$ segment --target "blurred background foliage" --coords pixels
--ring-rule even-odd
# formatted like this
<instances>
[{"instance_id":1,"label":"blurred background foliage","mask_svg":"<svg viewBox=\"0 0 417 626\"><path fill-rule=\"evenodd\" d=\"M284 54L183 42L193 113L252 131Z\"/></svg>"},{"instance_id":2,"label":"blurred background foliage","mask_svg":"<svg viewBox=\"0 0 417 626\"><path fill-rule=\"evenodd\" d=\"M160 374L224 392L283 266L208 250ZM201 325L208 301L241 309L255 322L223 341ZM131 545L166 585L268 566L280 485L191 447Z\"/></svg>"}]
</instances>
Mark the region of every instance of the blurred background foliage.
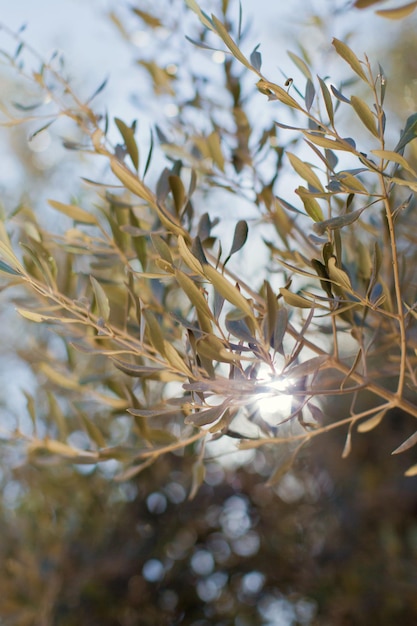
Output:
<instances>
[{"instance_id":1,"label":"blurred background foliage","mask_svg":"<svg viewBox=\"0 0 417 626\"><path fill-rule=\"evenodd\" d=\"M206 460L206 475L201 474L193 443L163 456L129 481L115 480L127 455L143 438L143 421L125 417L127 378L97 355L75 350L67 337L33 324L29 327L8 310L3 313L2 442L0 521L0 624L22 626L83 625L123 626L164 624L221 625L322 625L415 624L417 617L417 479L402 476L413 459L390 455L413 431L412 419L393 410L375 432L355 434L350 457L341 459L346 433L333 431L315 439L290 471L271 485L265 484L277 464L278 451L268 448L229 453ZM262 188L266 205L268 185L286 186L291 173L282 168L283 140L272 120L258 124L255 96L245 74L221 55L205 74L205 55L189 59L182 35L204 42L204 36L179 2L168 2L162 12L138 4L126 15L114 10L109 16L129 46L136 29L158 39L162 30L170 34L158 51L148 48L131 73L148 84L155 97L136 100L140 116L158 117L158 128L140 139L142 169L153 140L154 159L165 159L171 169L180 160L191 163L203 176L197 203L215 221L223 202L230 203L230 195L219 195L222 184L234 199L216 232L229 250L231 242L230 224L241 218L263 222L250 206L246 189ZM84 135L62 127L49 129L53 156L27 149L27 128L17 126L10 134L10 149L18 158L25 187L5 194L4 211L15 219L21 242L42 244L43 223L57 234L52 257L65 278L66 255L59 252L70 222L45 205L45 198L56 197L53 189L68 187L76 205L100 202L100 211L132 231L147 224L124 223L127 198L115 197L111 189L99 199L88 185L73 189L77 174L98 179L109 171L75 148ZM393 117L403 120L416 109L413 58L415 22L398 24L396 40L377 52L389 78L388 102ZM119 458L92 465L54 459L43 450L31 449L28 461L24 437L51 435L63 437L78 450L90 444L119 448ZM117 263L100 269L115 320L123 317L126 303L117 288ZM33 101L14 72L5 71L0 80L17 103ZM75 278L68 273L65 289L79 293L89 283L90 259L79 258L77 286L69 284ZM112 128L116 148L132 161L128 148L129 126L121 121ZM312 16L308 28L324 39L333 11ZM150 440L168 446L178 432L165 433L163 417ZM85 246L91 254L100 253L101 240L79 240L75 232L72 244ZM161 393L153 380L146 391L148 407ZM327 404L332 415L346 411L339 396ZM17 285L13 296L24 309L31 303ZM218 138L228 143L226 175ZM299 41L314 65L315 50L308 50L308 37ZM25 394L9 395L16 378ZM177 304L175 291L164 295L164 303ZM242 269L250 282L259 266ZM415 144L409 145L409 162L415 167ZM162 298L155 280L150 298ZM227 9L227 2L212 4L217 13ZM175 389L175 381L161 381L160 387ZM94 392L88 399L80 388L90 385ZM164 330L175 340L176 324ZM238 268L242 261L231 259L231 268ZM278 180L270 181L270 171L278 172ZM146 252L137 245L138 259ZM74 330L71 342L81 339ZM105 90L97 96L105 103Z\"/></svg>"}]
</instances>

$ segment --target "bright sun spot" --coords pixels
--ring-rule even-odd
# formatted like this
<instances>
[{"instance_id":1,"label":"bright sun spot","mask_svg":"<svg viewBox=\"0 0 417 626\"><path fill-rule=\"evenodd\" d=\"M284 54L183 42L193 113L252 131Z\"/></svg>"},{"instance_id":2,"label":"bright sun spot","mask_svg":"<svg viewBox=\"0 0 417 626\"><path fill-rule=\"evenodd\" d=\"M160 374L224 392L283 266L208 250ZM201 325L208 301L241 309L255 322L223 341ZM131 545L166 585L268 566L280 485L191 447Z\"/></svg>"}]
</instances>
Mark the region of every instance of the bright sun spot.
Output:
<instances>
[{"instance_id":1,"label":"bright sun spot","mask_svg":"<svg viewBox=\"0 0 417 626\"><path fill-rule=\"evenodd\" d=\"M283 418L287 417L291 414L293 398L290 392L292 385L292 381L286 378L280 377L272 377L268 369L268 373L259 372L258 377L258 381L260 388L259 392L255 398L256 404L262 418L267 422L277 424Z\"/></svg>"}]
</instances>

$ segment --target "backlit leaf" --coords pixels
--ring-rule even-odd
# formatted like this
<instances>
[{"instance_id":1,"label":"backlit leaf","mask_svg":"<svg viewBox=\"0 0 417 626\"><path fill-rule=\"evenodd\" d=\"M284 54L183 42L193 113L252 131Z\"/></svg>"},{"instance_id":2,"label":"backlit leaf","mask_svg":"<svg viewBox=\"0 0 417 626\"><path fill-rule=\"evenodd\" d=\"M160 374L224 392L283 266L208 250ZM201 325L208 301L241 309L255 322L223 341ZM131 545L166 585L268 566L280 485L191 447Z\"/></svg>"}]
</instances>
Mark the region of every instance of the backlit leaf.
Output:
<instances>
[{"instance_id":1,"label":"backlit leaf","mask_svg":"<svg viewBox=\"0 0 417 626\"><path fill-rule=\"evenodd\" d=\"M408 477L412 477L417 475L417 464L415 464L409 468L405 471L404 475Z\"/></svg>"},{"instance_id":2,"label":"backlit leaf","mask_svg":"<svg viewBox=\"0 0 417 626\"><path fill-rule=\"evenodd\" d=\"M224 172L225 162L221 147L221 142L219 132L214 131L206 137L206 144L208 148L211 157L213 161L222 172Z\"/></svg>"},{"instance_id":3,"label":"backlit leaf","mask_svg":"<svg viewBox=\"0 0 417 626\"><path fill-rule=\"evenodd\" d=\"M322 210L318 202L309 192L306 188L300 186L295 192L300 196L304 206L306 213L316 222L323 221L324 218Z\"/></svg>"},{"instance_id":4,"label":"backlit leaf","mask_svg":"<svg viewBox=\"0 0 417 626\"><path fill-rule=\"evenodd\" d=\"M323 187L320 180L314 171L311 165L303 161L293 153L287 151L287 155L294 170L310 185L317 190L324 191Z\"/></svg>"},{"instance_id":5,"label":"backlit leaf","mask_svg":"<svg viewBox=\"0 0 417 626\"><path fill-rule=\"evenodd\" d=\"M216 16L212 15L211 20L214 29L221 38L235 58L239 61L245 66L249 69L253 69L250 63L243 54L235 43L225 27Z\"/></svg>"},{"instance_id":6,"label":"backlit leaf","mask_svg":"<svg viewBox=\"0 0 417 626\"><path fill-rule=\"evenodd\" d=\"M289 95L286 90L279 86L274 83L269 82L264 79L262 79L257 82L257 87L260 92L270 97L270 99L276 99L290 107L301 111L302 108L293 97Z\"/></svg>"},{"instance_id":7,"label":"backlit leaf","mask_svg":"<svg viewBox=\"0 0 417 626\"><path fill-rule=\"evenodd\" d=\"M48 200L48 204L55 209L71 218L75 221L87 224L97 224L97 218L83 209L75 205L70 204L66 204L52 200Z\"/></svg>"},{"instance_id":8,"label":"backlit leaf","mask_svg":"<svg viewBox=\"0 0 417 626\"><path fill-rule=\"evenodd\" d=\"M200 314L209 319L213 319L213 317L206 300L201 290L187 275L180 271L176 269L175 275L178 282L184 292L190 300L194 306L200 313Z\"/></svg>"},{"instance_id":9,"label":"backlit leaf","mask_svg":"<svg viewBox=\"0 0 417 626\"><path fill-rule=\"evenodd\" d=\"M363 100L356 96L351 96L351 104L360 119L366 127L373 135L377 137L379 136L374 114L368 106Z\"/></svg>"},{"instance_id":10,"label":"backlit leaf","mask_svg":"<svg viewBox=\"0 0 417 626\"><path fill-rule=\"evenodd\" d=\"M417 444L417 430L415 433L408 438L398 447L391 453L393 454L398 454L404 452L412 447Z\"/></svg>"},{"instance_id":11,"label":"backlit leaf","mask_svg":"<svg viewBox=\"0 0 417 626\"><path fill-rule=\"evenodd\" d=\"M135 377L151 377L158 374L163 371L163 368L140 365L121 360L116 358L112 358L112 361L116 367L124 373L130 376Z\"/></svg>"},{"instance_id":12,"label":"backlit leaf","mask_svg":"<svg viewBox=\"0 0 417 626\"><path fill-rule=\"evenodd\" d=\"M342 454L342 458L344 459L348 457L352 449L352 440L351 431L350 429L346 437L345 443Z\"/></svg>"},{"instance_id":13,"label":"backlit leaf","mask_svg":"<svg viewBox=\"0 0 417 626\"><path fill-rule=\"evenodd\" d=\"M254 314L252 309L248 301L233 284L230 283L226 278L210 265L206 265L204 268L204 272L207 278L220 295L229 302L241 310L250 317L253 318Z\"/></svg>"},{"instance_id":14,"label":"backlit leaf","mask_svg":"<svg viewBox=\"0 0 417 626\"><path fill-rule=\"evenodd\" d=\"M110 312L110 308L108 299L104 290L98 281L92 276L90 276L90 280L92 284L93 289L96 303L99 315L103 320L107 322L109 318Z\"/></svg>"},{"instance_id":15,"label":"backlit leaf","mask_svg":"<svg viewBox=\"0 0 417 626\"><path fill-rule=\"evenodd\" d=\"M191 270L198 275L203 277L204 275L203 267L201 263L192 253L187 246L183 237L179 235L178 240L178 247L180 255L183 260L189 268Z\"/></svg>"},{"instance_id":16,"label":"backlit leaf","mask_svg":"<svg viewBox=\"0 0 417 626\"><path fill-rule=\"evenodd\" d=\"M126 166L121 163L114 156L110 161L110 165L112 170L115 175L127 189L153 206L156 204L154 195L139 178L132 173Z\"/></svg>"},{"instance_id":17,"label":"backlit leaf","mask_svg":"<svg viewBox=\"0 0 417 626\"><path fill-rule=\"evenodd\" d=\"M291 379L301 378L316 372L320 369L320 367L328 361L327 355L320 356L314 357L302 363L293 366L289 368L285 371L285 376L287 376Z\"/></svg>"},{"instance_id":18,"label":"backlit leaf","mask_svg":"<svg viewBox=\"0 0 417 626\"><path fill-rule=\"evenodd\" d=\"M205 466L202 459L198 459L198 461L193 465L192 474L192 480L191 487L188 498L190 501L194 498L203 482L205 477L206 471Z\"/></svg>"},{"instance_id":19,"label":"backlit leaf","mask_svg":"<svg viewBox=\"0 0 417 626\"><path fill-rule=\"evenodd\" d=\"M127 151L136 170L138 170L139 166L139 153L137 145L135 138L135 124L132 125L132 127L127 126L121 119L115 117L115 122L123 138Z\"/></svg>"},{"instance_id":20,"label":"backlit leaf","mask_svg":"<svg viewBox=\"0 0 417 626\"><path fill-rule=\"evenodd\" d=\"M335 48L337 53L348 63L356 74L364 81L368 83L368 79L359 60L350 48L343 42L335 38L334 38L332 43Z\"/></svg>"},{"instance_id":21,"label":"backlit leaf","mask_svg":"<svg viewBox=\"0 0 417 626\"><path fill-rule=\"evenodd\" d=\"M369 432L378 426L381 422L386 414L386 409L377 413L373 416L358 425L357 431L361 433Z\"/></svg>"},{"instance_id":22,"label":"backlit leaf","mask_svg":"<svg viewBox=\"0 0 417 626\"><path fill-rule=\"evenodd\" d=\"M305 130L304 133L305 137L314 144L318 146L336 151L338 150L350 152L354 152L355 150L352 145L345 141L337 139L333 140L328 138L323 135L314 134Z\"/></svg>"},{"instance_id":23,"label":"backlit leaf","mask_svg":"<svg viewBox=\"0 0 417 626\"><path fill-rule=\"evenodd\" d=\"M310 309L315 306L314 302L310 301L303 297L293 293L285 288L280 288L280 294L284 299L286 303L292 307L301 308L308 308Z\"/></svg>"},{"instance_id":24,"label":"backlit leaf","mask_svg":"<svg viewBox=\"0 0 417 626\"><path fill-rule=\"evenodd\" d=\"M225 411L227 407L227 403L223 403L218 406L206 409L203 409L197 412L193 412L186 417L184 421L187 424L191 424L199 428L206 425L211 424L219 419Z\"/></svg>"},{"instance_id":25,"label":"backlit leaf","mask_svg":"<svg viewBox=\"0 0 417 626\"><path fill-rule=\"evenodd\" d=\"M52 454L68 459L74 462L82 462L82 460L93 463L97 462L98 458L96 453L78 449L56 440L46 438L43 440L33 440L28 447L28 451L29 455L46 452Z\"/></svg>"},{"instance_id":26,"label":"backlit leaf","mask_svg":"<svg viewBox=\"0 0 417 626\"><path fill-rule=\"evenodd\" d=\"M159 354L164 355L165 351L164 344L164 339L162 331L159 323L151 311L144 309L143 313L146 323L149 339L152 344L156 350Z\"/></svg>"},{"instance_id":27,"label":"backlit leaf","mask_svg":"<svg viewBox=\"0 0 417 626\"><path fill-rule=\"evenodd\" d=\"M417 1L412 2L395 8L382 10L377 10L376 14L389 19L402 19L406 17L412 13L417 7Z\"/></svg>"},{"instance_id":28,"label":"backlit leaf","mask_svg":"<svg viewBox=\"0 0 417 626\"><path fill-rule=\"evenodd\" d=\"M289 56L296 66L305 77L307 79L311 81L312 81L312 75L310 70L305 62L302 58L290 51L287 51L288 56Z\"/></svg>"},{"instance_id":29,"label":"backlit leaf","mask_svg":"<svg viewBox=\"0 0 417 626\"><path fill-rule=\"evenodd\" d=\"M358 9L362 9L367 8L375 4L381 3L387 1L385 0L356 0L354 4L354 7Z\"/></svg>"},{"instance_id":30,"label":"backlit leaf","mask_svg":"<svg viewBox=\"0 0 417 626\"><path fill-rule=\"evenodd\" d=\"M371 153L378 157L385 160L394 162L400 165L404 169L417 178L417 174L415 171L404 157L396 152L392 151L382 150L372 150Z\"/></svg>"},{"instance_id":31,"label":"backlit leaf","mask_svg":"<svg viewBox=\"0 0 417 626\"><path fill-rule=\"evenodd\" d=\"M186 195L184 187L182 181L180 177L175 175L169 175L168 180L174 201L176 213L180 215L184 207L186 199Z\"/></svg>"},{"instance_id":32,"label":"backlit leaf","mask_svg":"<svg viewBox=\"0 0 417 626\"><path fill-rule=\"evenodd\" d=\"M348 274L344 271L337 267L336 262L336 257L329 257L328 264L328 271L330 279L336 283L344 289L348 290L350 293L352 290L352 288Z\"/></svg>"},{"instance_id":33,"label":"backlit leaf","mask_svg":"<svg viewBox=\"0 0 417 626\"><path fill-rule=\"evenodd\" d=\"M213 31L214 31L213 25L211 19L201 10L196 1L197 0L186 0L186 3L189 8L196 13L205 27Z\"/></svg>"},{"instance_id":34,"label":"backlit leaf","mask_svg":"<svg viewBox=\"0 0 417 626\"><path fill-rule=\"evenodd\" d=\"M184 357L180 355L174 346L168 341L164 339L164 354L168 361L174 369L183 374L187 376L191 376L191 372L184 361Z\"/></svg>"}]
</instances>

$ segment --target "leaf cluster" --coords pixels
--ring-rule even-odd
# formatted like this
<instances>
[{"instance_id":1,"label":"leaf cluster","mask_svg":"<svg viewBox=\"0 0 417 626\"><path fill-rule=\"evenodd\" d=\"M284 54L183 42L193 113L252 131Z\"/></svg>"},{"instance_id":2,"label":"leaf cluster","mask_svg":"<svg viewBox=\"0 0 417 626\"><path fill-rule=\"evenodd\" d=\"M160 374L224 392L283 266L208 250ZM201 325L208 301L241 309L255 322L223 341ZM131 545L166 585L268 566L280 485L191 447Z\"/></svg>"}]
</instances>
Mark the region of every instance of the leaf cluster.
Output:
<instances>
[{"instance_id":1,"label":"leaf cluster","mask_svg":"<svg viewBox=\"0 0 417 626\"><path fill-rule=\"evenodd\" d=\"M301 449L316 436L342 426L349 428L343 455L349 455L352 430L365 433L377 427L388 411L397 407L416 419L415 285L414 194L417 188L417 174L403 153L416 136L416 114L409 117L396 146L387 150L385 98L387 79L382 68L358 57L343 41L333 39L334 52L345 64L346 72L360 84L361 98L344 85L335 85L326 77L314 77L304 54L289 56L303 75L304 85L282 85L263 74L260 47L246 54L239 19L237 29L232 26L226 1L221 18L206 13L192 0L187 4L203 24L195 43L206 51L215 39L226 55L221 86L231 102L225 119L194 76L195 98L181 102L176 136L156 128L143 156L137 121L111 120L92 109L92 99L106 87L103 82L89 99L80 99L54 62L44 63L32 74L9 60L26 79L54 101L57 110L39 132L61 117L69 118L83 137L82 143L65 139L65 147L104 159L109 169L105 180L85 182L97 190L94 204L49 200L49 205L69 223L62 233L50 232L30 208L21 206L12 217L13 234L2 224L0 230L0 269L6 285L15 288L17 311L23 318L41 327L36 353L21 352L39 378L39 396L27 395L27 410L33 425L30 433L18 428L12 436L26 442L29 461L38 464L57 462L93 465L112 460L117 461L116 479L130 479L168 453L192 450L196 456L191 495L203 480L206 445L227 436L245 450L267 446L286 449L285 463L278 462L269 483L277 482ZM238 215L230 232L221 232L221 223L205 208L208 197L221 192L222 203L250 201L257 216L256 225ZM275 112L289 111L294 122L287 124L277 120L263 128L250 124L250 102ZM159 66L143 61L140 66L153 76L155 92L176 94L175 81ZM292 199L279 196L276 185L285 162L300 182ZM190 110L206 110L212 112L207 127L201 131L182 126ZM290 398L290 409L266 419L258 401L270 398L278 408L283 398ZM58 358L43 327L52 329L64 347L64 357ZM136 17L157 30L162 18L134 9ZM269 258L265 270L257 264L258 233L266 230L260 241ZM325 413L329 398L336 398L341 408L337 420ZM249 72L255 76L256 93L246 96L243 84ZM339 130L347 116L353 119L351 137ZM166 156L163 167L155 160L155 142ZM285 143L286 132L297 134L290 151ZM415 444L414 435L394 452L402 452ZM10 118L8 124L24 122L28 115ZM241 431L242 415L253 429ZM15 230L19 232L20 246L12 245ZM364 404L365 391L372 401ZM406 474L416 474L415 465Z\"/></svg>"}]
</instances>

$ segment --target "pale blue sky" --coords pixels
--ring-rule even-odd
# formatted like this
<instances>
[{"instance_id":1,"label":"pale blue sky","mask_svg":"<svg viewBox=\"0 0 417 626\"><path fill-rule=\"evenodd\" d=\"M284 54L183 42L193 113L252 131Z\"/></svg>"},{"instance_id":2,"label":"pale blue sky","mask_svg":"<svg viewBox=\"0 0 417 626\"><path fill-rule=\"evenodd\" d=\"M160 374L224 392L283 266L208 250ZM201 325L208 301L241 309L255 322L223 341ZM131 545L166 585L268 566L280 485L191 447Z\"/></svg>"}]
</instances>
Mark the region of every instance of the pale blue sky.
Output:
<instances>
[{"instance_id":1,"label":"pale blue sky","mask_svg":"<svg viewBox=\"0 0 417 626\"><path fill-rule=\"evenodd\" d=\"M61 50L75 76L94 89L106 75L110 75L111 97L113 107L126 106L126 94L131 90L138 73L132 71L132 51L123 41L108 17L109 11L127 11L127 6L154 7L158 13L158 5L166 6L166 0L147 1L101 0L20 0L13 2L3 0L0 21L16 31L22 24L27 23L26 39L46 58L55 49ZM361 11L351 10L347 13L329 18L330 12L336 6L342 7L348 4L347 0L287 0L283 2L272 2L268 0L242 0L243 15L251 23L253 40L255 44L260 42L264 60L264 68L275 73L278 67L290 73L293 67L286 54L286 49L297 51L296 39L300 36L306 49L323 46L325 40L329 47L333 36L344 38L350 31L359 56L363 52L372 53L372 48L398 32L398 22L392 22L376 17L372 10ZM306 29L304 25L308 19L308 15L315 12L325 18L324 38L320 43L313 29ZM214 0L199 0L201 6L210 13L215 4ZM139 28L139 21L133 19L135 26ZM2 46L2 34L0 30L0 49Z\"/></svg>"}]
</instances>

